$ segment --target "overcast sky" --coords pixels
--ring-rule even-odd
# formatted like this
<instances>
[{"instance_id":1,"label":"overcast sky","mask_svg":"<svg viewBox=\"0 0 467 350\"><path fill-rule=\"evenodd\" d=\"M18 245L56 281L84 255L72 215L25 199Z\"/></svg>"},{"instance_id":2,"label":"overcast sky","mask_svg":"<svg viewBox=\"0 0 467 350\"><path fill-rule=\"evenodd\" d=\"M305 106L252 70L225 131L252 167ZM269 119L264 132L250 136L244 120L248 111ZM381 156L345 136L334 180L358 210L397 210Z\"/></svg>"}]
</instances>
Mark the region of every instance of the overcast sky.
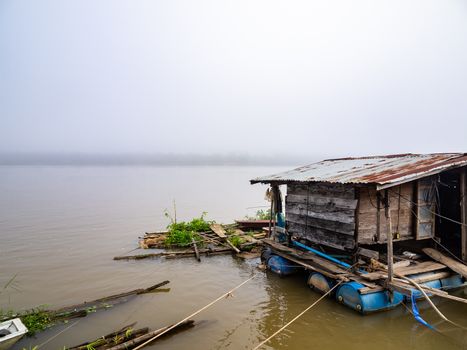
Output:
<instances>
[{"instance_id":1,"label":"overcast sky","mask_svg":"<svg viewBox=\"0 0 467 350\"><path fill-rule=\"evenodd\" d=\"M467 2L463 0L313 1L198 0L134 1L110 0L42 1L0 0L0 152L107 153L165 153L288 154L336 156L415 152L467 151Z\"/></svg>"}]
</instances>

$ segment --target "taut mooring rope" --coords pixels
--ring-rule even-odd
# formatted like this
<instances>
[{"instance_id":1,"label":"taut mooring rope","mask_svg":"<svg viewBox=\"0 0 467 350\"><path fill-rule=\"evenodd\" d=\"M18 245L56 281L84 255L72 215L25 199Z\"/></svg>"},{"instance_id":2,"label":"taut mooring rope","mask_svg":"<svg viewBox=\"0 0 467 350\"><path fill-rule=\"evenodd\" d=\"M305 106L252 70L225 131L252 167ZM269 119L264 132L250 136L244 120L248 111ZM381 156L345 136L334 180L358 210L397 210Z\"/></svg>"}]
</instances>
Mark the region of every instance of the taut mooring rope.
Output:
<instances>
[{"instance_id":1,"label":"taut mooring rope","mask_svg":"<svg viewBox=\"0 0 467 350\"><path fill-rule=\"evenodd\" d=\"M161 336L168 332L182 323L188 320L211 306L222 299L228 296L234 291L253 279L256 275L255 273L253 276L246 280L227 292L205 306L188 316L175 324L168 328L164 331L156 335L145 342L134 348L133 350L138 350L142 348Z\"/></svg>"},{"instance_id":2,"label":"taut mooring rope","mask_svg":"<svg viewBox=\"0 0 467 350\"><path fill-rule=\"evenodd\" d=\"M295 321L308 311L329 294L343 282L345 281L341 280L327 292L321 296L321 297L309 306L299 314L286 324L277 331L254 348L253 349L253 350L257 350L258 349L269 341Z\"/></svg>"}]
</instances>

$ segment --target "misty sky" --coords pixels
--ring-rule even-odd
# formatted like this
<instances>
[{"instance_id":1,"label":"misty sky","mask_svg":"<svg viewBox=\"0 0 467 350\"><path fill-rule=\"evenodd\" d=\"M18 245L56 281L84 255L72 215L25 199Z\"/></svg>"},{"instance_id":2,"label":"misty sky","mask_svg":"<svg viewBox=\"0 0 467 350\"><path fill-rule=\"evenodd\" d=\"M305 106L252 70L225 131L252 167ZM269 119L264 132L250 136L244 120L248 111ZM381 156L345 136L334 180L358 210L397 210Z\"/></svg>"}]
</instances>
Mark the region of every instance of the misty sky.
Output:
<instances>
[{"instance_id":1,"label":"misty sky","mask_svg":"<svg viewBox=\"0 0 467 350\"><path fill-rule=\"evenodd\" d=\"M289 154L335 156L412 152L467 151L467 3L463 0L276 1L170 0L160 1L110 0L42 1L0 0L0 152L107 153L174 153Z\"/></svg>"}]
</instances>

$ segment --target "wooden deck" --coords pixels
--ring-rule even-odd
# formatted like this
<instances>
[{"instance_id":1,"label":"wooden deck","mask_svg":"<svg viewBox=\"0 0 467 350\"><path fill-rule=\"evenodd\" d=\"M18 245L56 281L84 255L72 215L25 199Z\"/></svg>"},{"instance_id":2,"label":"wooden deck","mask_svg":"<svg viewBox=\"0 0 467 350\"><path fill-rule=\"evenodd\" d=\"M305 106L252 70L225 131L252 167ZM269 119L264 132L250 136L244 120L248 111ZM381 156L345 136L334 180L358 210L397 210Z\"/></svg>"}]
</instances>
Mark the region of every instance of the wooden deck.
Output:
<instances>
[{"instance_id":1,"label":"wooden deck","mask_svg":"<svg viewBox=\"0 0 467 350\"><path fill-rule=\"evenodd\" d=\"M271 248L273 253L291 261L309 271L313 271L318 272L329 278L346 282L351 281L355 281L365 286L359 290L360 294L367 294L377 292L388 288L409 294L413 288L412 285L398 281L396 281L388 286L386 283L388 275L386 271L380 270L366 273L360 270L356 270L350 271L335 263L308 251L304 251L281 244L270 239L262 239L263 244ZM445 264L431 260L424 261L416 261L410 262L410 265L404 264L394 269L394 276L403 277L413 275L422 275L411 279L418 283L423 283L449 277L459 273ZM434 292L429 287L423 287L429 292L433 294L443 296L448 293L438 290ZM423 275L428 272L433 272L433 274ZM456 265L456 270L460 268ZM436 259L440 261L443 259Z\"/></svg>"}]
</instances>

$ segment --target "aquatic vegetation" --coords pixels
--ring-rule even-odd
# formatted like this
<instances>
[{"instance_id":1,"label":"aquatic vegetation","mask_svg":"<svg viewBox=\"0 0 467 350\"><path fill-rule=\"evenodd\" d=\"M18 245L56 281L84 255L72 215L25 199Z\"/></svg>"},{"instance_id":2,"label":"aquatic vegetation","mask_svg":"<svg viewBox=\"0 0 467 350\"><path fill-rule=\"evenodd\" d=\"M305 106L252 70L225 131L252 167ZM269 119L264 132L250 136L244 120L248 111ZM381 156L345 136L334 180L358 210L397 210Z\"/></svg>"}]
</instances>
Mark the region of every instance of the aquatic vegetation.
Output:
<instances>
[{"instance_id":1,"label":"aquatic vegetation","mask_svg":"<svg viewBox=\"0 0 467 350\"><path fill-rule=\"evenodd\" d=\"M239 236L235 235L233 235L228 238L231 244L237 248L240 248L240 245L246 242L245 241L245 240Z\"/></svg>"},{"instance_id":2,"label":"aquatic vegetation","mask_svg":"<svg viewBox=\"0 0 467 350\"><path fill-rule=\"evenodd\" d=\"M269 220L270 218L271 213L270 209L264 210L260 209L262 210L257 210L254 216L250 216L246 215L245 218L249 220Z\"/></svg>"},{"instance_id":3,"label":"aquatic vegetation","mask_svg":"<svg viewBox=\"0 0 467 350\"><path fill-rule=\"evenodd\" d=\"M187 222L184 221L178 222L170 216L166 210L165 215L171 219L171 223L167 226L168 232L166 239L164 240L164 244L168 246L186 246L192 244L193 239L197 242L201 242L202 240L201 236L197 233L201 232L205 232L210 230L210 225L215 221L209 221L205 219L207 213L203 212L201 216L197 218L193 218L191 221Z\"/></svg>"},{"instance_id":4,"label":"aquatic vegetation","mask_svg":"<svg viewBox=\"0 0 467 350\"><path fill-rule=\"evenodd\" d=\"M25 312L20 315L21 320L28 330L28 335L32 336L37 332L42 331L49 327L53 325L53 320L50 312L44 309L44 306L40 306Z\"/></svg>"},{"instance_id":5,"label":"aquatic vegetation","mask_svg":"<svg viewBox=\"0 0 467 350\"><path fill-rule=\"evenodd\" d=\"M193 239L197 242L201 242L201 236L196 233L192 231L182 230L173 230L172 232L171 230L164 241L165 246L186 246L192 244L192 239Z\"/></svg>"}]
</instances>

